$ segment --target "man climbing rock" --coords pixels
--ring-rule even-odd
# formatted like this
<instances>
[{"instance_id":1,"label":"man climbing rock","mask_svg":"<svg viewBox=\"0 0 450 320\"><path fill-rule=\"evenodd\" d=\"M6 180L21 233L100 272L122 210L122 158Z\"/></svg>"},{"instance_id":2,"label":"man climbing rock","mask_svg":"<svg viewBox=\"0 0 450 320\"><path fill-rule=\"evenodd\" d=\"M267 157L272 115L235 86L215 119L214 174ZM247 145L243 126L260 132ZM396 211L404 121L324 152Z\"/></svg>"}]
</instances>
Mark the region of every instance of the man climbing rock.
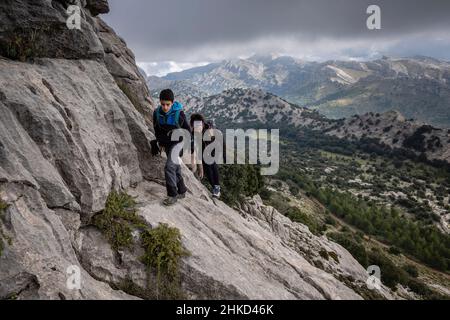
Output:
<instances>
[{"instance_id":1,"label":"man climbing rock","mask_svg":"<svg viewBox=\"0 0 450 320\"><path fill-rule=\"evenodd\" d=\"M181 172L181 161L179 157L182 146L182 142L176 141L172 141L172 132L176 129L184 129L190 131L190 126L183 111L183 107L181 103L174 101L174 94L171 89L166 89L160 92L160 106L153 112L153 120L155 135L159 146L163 149L167 156L165 168L165 175L167 194L168 197L163 201L164 205L170 206L176 203L178 199L184 198L187 191Z\"/></svg>"}]
</instances>

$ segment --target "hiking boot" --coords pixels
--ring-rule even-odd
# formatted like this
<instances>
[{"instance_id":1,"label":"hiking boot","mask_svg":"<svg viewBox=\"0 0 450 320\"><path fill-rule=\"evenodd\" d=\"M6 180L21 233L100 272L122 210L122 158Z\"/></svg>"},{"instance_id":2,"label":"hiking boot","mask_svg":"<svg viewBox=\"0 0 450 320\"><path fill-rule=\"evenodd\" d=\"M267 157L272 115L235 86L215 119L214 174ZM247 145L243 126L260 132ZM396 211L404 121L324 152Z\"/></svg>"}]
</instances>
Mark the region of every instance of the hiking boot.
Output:
<instances>
[{"instance_id":1,"label":"hiking boot","mask_svg":"<svg viewBox=\"0 0 450 320\"><path fill-rule=\"evenodd\" d=\"M174 197L168 197L165 199L164 199L163 203L165 206L169 206L173 205L177 202L177 198L176 196Z\"/></svg>"},{"instance_id":2,"label":"hiking boot","mask_svg":"<svg viewBox=\"0 0 450 320\"><path fill-rule=\"evenodd\" d=\"M219 185L215 185L217 186L214 186L212 192L212 196L216 198L219 198L221 194L221 190Z\"/></svg>"},{"instance_id":3,"label":"hiking boot","mask_svg":"<svg viewBox=\"0 0 450 320\"><path fill-rule=\"evenodd\" d=\"M177 195L177 199L184 199L186 196L186 191L185 193L179 194Z\"/></svg>"}]
</instances>

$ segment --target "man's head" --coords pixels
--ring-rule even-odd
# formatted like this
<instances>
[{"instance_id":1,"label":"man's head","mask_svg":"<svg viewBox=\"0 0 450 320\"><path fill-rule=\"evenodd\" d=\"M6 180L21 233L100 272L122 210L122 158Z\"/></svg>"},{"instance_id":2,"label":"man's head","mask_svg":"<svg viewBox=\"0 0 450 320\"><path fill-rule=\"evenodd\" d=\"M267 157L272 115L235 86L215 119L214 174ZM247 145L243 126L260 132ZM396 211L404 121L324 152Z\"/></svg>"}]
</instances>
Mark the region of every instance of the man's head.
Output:
<instances>
[{"instance_id":1,"label":"man's head","mask_svg":"<svg viewBox=\"0 0 450 320\"><path fill-rule=\"evenodd\" d=\"M165 89L160 92L160 97L159 95L160 100L160 104L164 113L168 112L172 106L174 101L174 95L173 91L169 89Z\"/></svg>"}]
</instances>

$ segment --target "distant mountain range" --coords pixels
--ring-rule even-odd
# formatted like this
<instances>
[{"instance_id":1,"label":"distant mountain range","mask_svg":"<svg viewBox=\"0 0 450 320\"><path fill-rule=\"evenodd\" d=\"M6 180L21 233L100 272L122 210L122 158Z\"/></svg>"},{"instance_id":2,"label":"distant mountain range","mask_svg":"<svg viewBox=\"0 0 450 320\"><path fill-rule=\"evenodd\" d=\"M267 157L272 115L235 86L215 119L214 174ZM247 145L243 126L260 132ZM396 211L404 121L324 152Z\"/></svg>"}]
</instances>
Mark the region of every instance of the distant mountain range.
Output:
<instances>
[{"instance_id":1,"label":"distant mountain range","mask_svg":"<svg viewBox=\"0 0 450 320\"><path fill-rule=\"evenodd\" d=\"M408 119L396 111L390 111L383 113L375 113L371 112L361 115L356 115L342 120L329 119L313 110L290 103L283 99L259 89L230 89L219 94L203 98L192 97L185 101L188 113L199 112L204 114L206 118L215 120L217 126L223 128L231 128L235 127L244 128L248 127L253 128L263 127L280 129L280 134L285 135L306 128L331 136L351 141L369 140L393 150L402 150L417 156L424 156L429 160L438 160L450 163L450 129L444 129L438 128Z\"/></svg>"},{"instance_id":2,"label":"distant mountain range","mask_svg":"<svg viewBox=\"0 0 450 320\"><path fill-rule=\"evenodd\" d=\"M362 62L346 61L310 62L284 56L280 57L256 55L248 59L229 60L170 74L163 77L148 77L149 88L156 94L161 88L171 87L184 99L195 97L205 97L218 94L226 90L237 88L254 88L269 92L297 105L316 110L330 118L340 118L370 112L380 113L393 110L398 111L406 117L441 127L450 127L450 63L427 57L418 57L398 59L384 57L378 60Z\"/></svg>"}]
</instances>

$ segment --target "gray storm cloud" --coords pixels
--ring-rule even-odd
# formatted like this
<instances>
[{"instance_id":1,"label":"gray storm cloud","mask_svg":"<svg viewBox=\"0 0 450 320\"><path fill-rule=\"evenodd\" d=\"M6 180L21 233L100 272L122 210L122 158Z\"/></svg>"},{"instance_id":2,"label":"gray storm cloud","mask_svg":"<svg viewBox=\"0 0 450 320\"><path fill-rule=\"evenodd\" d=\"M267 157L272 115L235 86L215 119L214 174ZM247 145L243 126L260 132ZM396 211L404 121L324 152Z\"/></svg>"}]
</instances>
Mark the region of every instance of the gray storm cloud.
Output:
<instances>
[{"instance_id":1,"label":"gray storm cloud","mask_svg":"<svg viewBox=\"0 0 450 320\"><path fill-rule=\"evenodd\" d=\"M354 51L367 55L371 52L379 50L405 55L421 53L421 47L416 41L423 42L423 52L442 58L449 58L450 0L317 0L311 1L297 0L110 0L111 13L102 17L112 25L134 50L139 61L157 62L162 61L197 62L238 56L253 53L281 52L314 57L327 58L327 50L330 57ZM380 5L382 15L382 30L370 31L366 28L366 8L372 4Z\"/></svg>"}]
</instances>

